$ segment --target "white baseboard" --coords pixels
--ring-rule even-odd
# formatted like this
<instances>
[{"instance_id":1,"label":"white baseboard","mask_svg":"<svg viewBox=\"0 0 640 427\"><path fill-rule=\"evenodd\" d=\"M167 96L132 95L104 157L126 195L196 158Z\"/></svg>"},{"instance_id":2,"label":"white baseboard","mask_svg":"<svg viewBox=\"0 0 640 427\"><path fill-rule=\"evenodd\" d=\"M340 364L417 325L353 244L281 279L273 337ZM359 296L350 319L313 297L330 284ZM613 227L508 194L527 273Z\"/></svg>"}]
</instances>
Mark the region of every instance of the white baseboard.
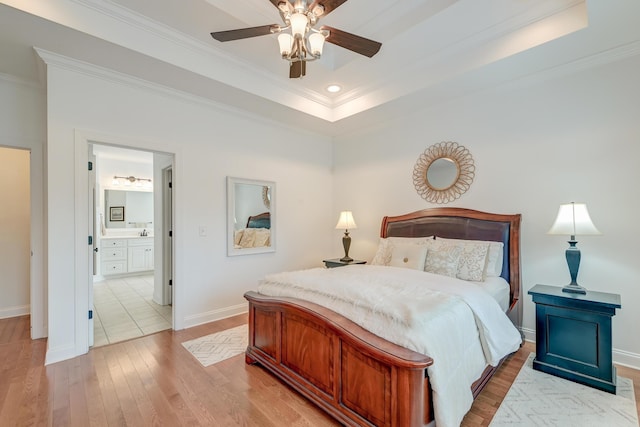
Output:
<instances>
[{"instance_id":1,"label":"white baseboard","mask_svg":"<svg viewBox=\"0 0 640 427\"><path fill-rule=\"evenodd\" d=\"M30 305L25 305L21 306L0 308L0 319L16 317L30 314Z\"/></svg>"},{"instance_id":2,"label":"white baseboard","mask_svg":"<svg viewBox=\"0 0 640 427\"><path fill-rule=\"evenodd\" d=\"M248 305L244 303L238 305L210 311L205 313L202 313L185 317L183 323L185 328L188 328L223 319L248 312Z\"/></svg>"},{"instance_id":3,"label":"white baseboard","mask_svg":"<svg viewBox=\"0 0 640 427\"><path fill-rule=\"evenodd\" d=\"M640 370L640 354L638 354L613 348L613 362L620 365ZM525 336L525 340L534 343L536 342L536 337L535 330L530 329L526 328L521 328L521 330Z\"/></svg>"},{"instance_id":4,"label":"white baseboard","mask_svg":"<svg viewBox=\"0 0 640 427\"><path fill-rule=\"evenodd\" d=\"M47 365L58 362L74 358L74 357L78 356L74 345L68 345L52 349L50 348L47 349L45 360L45 365Z\"/></svg>"}]
</instances>

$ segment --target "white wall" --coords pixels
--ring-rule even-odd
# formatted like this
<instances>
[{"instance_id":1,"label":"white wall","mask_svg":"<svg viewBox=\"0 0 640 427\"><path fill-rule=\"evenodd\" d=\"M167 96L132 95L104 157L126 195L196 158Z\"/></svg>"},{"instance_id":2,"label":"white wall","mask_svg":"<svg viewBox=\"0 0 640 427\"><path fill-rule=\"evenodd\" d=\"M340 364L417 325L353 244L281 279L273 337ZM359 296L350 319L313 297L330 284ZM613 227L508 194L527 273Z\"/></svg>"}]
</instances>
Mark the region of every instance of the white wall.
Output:
<instances>
[{"instance_id":1,"label":"white wall","mask_svg":"<svg viewBox=\"0 0 640 427\"><path fill-rule=\"evenodd\" d=\"M74 250L87 243L82 228L86 215L82 207L73 212L75 192L85 173L75 167L84 161L75 157L80 152L74 145L74 131L94 142L121 144L124 140L137 148L176 154L173 172L175 210L174 227L175 255L175 326L179 329L230 315L247 309L242 293L255 287L258 280L269 272L321 265L321 261L331 248L333 219L331 206L332 146L330 138L292 129L261 119L241 115L190 97L180 96L125 77L96 70L76 72L72 63L67 62L61 67L48 62L48 166L49 202L48 206L49 242L49 335L47 359L49 363L79 354L85 330L81 319L84 302L75 299L83 282L83 274L76 273L77 265L83 263L82 252L74 258ZM229 176L276 181L278 187L277 214L278 245L275 253L230 257L226 256L226 189L225 178ZM206 236L198 236L199 225L209 230Z\"/></svg>"},{"instance_id":2,"label":"white wall","mask_svg":"<svg viewBox=\"0 0 640 427\"><path fill-rule=\"evenodd\" d=\"M334 207L352 210L359 227L352 234L352 257L371 260L375 250L382 216L400 214L435 206L421 199L413 187L412 170L419 155L430 145L445 140L455 141L469 149L475 159L476 175L468 193L449 205L493 212L522 214L522 266L525 330L529 338L534 338L534 306L527 291L537 283L563 285L570 281L564 253L568 237L546 235L560 204L572 201L587 203L592 219L603 235L578 237L582 258L578 282L589 289L621 294L622 306L613 321L614 360L640 367L640 336L637 331L640 320L640 264L637 259L637 241L640 234L638 185L640 181L640 125L640 84L640 57L636 57L572 74L535 78L453 101L436 109L419 111L401 121L374 126L358 134L336 138L335 150Z\"/></svg>"},{"instance_id":3,"label":"white wall","mask_svg":"<svg viewBox=\"0 0 640 427\"><path fill-rule=\"evenodd\" d=\"M31 338L40 338L46 336L47 331L46 318L46 286L44 274L45 266L43 216L44 175L43 168L43 152L46 128L45 107L45 89L5 75L0 75L0 146L24 149L30 152L29 174L30 188L30 213L31 225L26 238L30 240L30 246L33 253L29 261L29 252L22 253L20 259L15 261L22 265L30 265L31 290L26 292L31 295L31 304L27 301L27 310L31 309ZM6 295L9 282L2 279L0 283L0 295ZM15 243L0 239L0 251L4 251ZM5 265L1 265L0 270L5 274ZM19 305L24 302L22 296Z\"/></svg>"},{"instance_id":4,"label":"white wall","mask_svg":"<svg viewBox=\"0 0 640 427\"><path fill-rule=\"evenodd\" d=\"M30 280L30 196L29 169L30 155L28 150L0 147L0 199L2 203L0 210L0 269L3 278L0 284L0 318L5 318L29 314L30 296L29 292Z\"/></svg>"}]
</instances>

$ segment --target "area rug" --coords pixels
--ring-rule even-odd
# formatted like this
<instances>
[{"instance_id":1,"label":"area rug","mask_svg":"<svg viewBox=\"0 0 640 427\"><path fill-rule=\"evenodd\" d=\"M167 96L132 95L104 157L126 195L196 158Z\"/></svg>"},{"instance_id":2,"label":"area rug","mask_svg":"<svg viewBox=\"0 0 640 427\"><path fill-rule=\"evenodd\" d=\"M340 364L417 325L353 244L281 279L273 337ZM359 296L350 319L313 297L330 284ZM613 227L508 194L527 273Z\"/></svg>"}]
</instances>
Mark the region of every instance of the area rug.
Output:
<instances>
[{"instance_id":1,"label":"area rug","mask_svg":"<svg viewBox=\"0 0 640 427\"><path fill-rule=\"evenodd\" d=\"M597 426L618 427L638 427L638 419L632 380L617 376L617 395L611 394L548 374L533 370L532 362L536 354L532 353L524 364L493 419L489 427L516 426L536 426L583 427Z\"/></svg>"},{"instance_id":2,"label":"area rug","mask_svg":"<svg viewBox=\"0 0 640 427\"><path fill-rule=\"evenodd\" d=\"M245 352L248 345L248 326L246 324L192 340L181 343L202 365L206 367Z\"/></svg>"}]
</instances>

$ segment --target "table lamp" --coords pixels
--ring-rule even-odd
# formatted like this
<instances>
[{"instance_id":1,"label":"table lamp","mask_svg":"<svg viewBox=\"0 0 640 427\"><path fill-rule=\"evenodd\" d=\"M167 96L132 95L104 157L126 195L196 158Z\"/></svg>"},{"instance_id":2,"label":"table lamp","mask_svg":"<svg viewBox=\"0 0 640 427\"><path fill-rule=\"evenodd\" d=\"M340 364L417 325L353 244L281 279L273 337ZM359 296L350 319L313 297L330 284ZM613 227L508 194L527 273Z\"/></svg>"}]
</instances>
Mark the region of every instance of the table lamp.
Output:
<instances>
[{"instance_id":1,"label":"table lamp","mask_svg":"<svg viewBox=\"0 0 640 427\"><path fill-rule=\"evenodd\" d=\"M576 235L597 235L601 234L596 228L591 219L585 204L571 202L560 206L555 222L547 233L553 235L570 235L569 246L565 253L568 266L572 282L561 290L564 292L582 294L586 294L586 289L577 283L577 278L581 255L580 251L576 246L577 242Z\"/></svg>"},{"instance_id":2,"label":"table lamp","mask_svg":"<svg viewBox=\"0 0 640 427\"><path fill-rule=\"evenodd\" d=\"M356 229L357 227L355 222L351 211L342 211L340 214L339 220L335 228L338 229L344 229L345 233L342 239L345 255L340 261L345 262L352 262L353 260L348 254L351 242L351 238L349 235L349 229Z\"/></svg>"}]
</instances>

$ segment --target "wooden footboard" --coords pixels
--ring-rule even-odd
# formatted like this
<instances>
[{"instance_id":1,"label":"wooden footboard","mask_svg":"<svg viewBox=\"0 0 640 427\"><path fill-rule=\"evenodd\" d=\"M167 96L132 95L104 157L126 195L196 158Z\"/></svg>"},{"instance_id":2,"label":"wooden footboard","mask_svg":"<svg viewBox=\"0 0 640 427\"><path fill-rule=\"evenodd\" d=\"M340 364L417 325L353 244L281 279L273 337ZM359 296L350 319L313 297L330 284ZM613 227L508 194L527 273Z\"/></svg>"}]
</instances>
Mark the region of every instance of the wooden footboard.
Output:
<instances>
[{"instance_id":1,"label":"wooden footboard","mask_svg":"<svg viewBox=\"0 0 640 427\"><path fill-rule=\"evenodd\" d=\"M425 426L433 419L430 392L426 370L433 362L431 358L391 343L365 330L349 320L325 308L312 303L295 299L268 297L249 291L244 297L249 301L249 343L246 354L246 360L248 364L258 363L313 402L341 423L350 426L382 426L396 427Z\"/></svg>"}]
</instances>

